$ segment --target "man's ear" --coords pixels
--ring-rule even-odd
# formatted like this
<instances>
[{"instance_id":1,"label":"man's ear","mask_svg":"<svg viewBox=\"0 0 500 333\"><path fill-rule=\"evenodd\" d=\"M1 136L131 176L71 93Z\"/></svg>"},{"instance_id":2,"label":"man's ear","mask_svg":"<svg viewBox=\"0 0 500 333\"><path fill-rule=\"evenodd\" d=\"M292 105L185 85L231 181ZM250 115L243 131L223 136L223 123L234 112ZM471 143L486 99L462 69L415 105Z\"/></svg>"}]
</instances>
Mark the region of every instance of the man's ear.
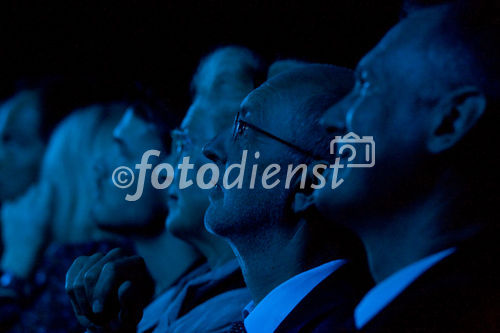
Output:
<instances>
[{"instance_id":1,"label":"man's ear","mask_svg":"<svg viewBox=\"0 0 500 333\"><path fill-rule=\"evenodd\" d=\"M301 186L301 177L294 177L293 189L294 193L293 195L292 210L296 215L300 215L305 214L309 210L313 208L315 203L314 200L314 190L310 185L317 183L318 178L320 177L328 165L328 163L324 161L316 161L308 165L306 176L305 186ZM326 167L324 168L317 167L316 171L313 171L316 165L323 165Z\"/></svg>"},{"instance_id":2,"label":"man's ear","mask_svg":"<svg viewBox=\"0 0 500 333\"><path fill-rule=\"evenodd\" d=\"M453 147L478 121L486 109L486 98L482 92L474 87L464 87L449 94L445 98L438 106L437 114L431 134L427 144L429 150L433 153L439 153Z\"/></svg>"}]
</instances>

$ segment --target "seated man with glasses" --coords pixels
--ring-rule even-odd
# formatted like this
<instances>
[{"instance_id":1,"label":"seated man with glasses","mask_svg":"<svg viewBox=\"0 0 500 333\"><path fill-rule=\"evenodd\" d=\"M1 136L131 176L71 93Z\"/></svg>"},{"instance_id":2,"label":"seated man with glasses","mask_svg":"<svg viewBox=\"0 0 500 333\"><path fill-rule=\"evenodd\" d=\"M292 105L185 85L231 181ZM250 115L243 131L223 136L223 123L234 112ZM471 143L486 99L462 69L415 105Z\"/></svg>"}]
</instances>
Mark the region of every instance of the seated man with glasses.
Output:
<instances>
[{"instance_id":1,"label":"seated man with glasses","mask_svg":"<svg viewBox=\"0 0 500 333\"><path fill-rule=\"evenodd\" d=\"M324 110L344 96L352 86L354 80L351 70L327 65L305 65L276 75L251 93L243 102L233 128L216 137L204 149L205 155L216 163L222 172L241 159L244 150L248 153L248 164L256 168L256 172L244 171L241 188L228 186L220 182L210 192L211 203L205 215L205 225L212 232L225 238L235 250L253 300L244 310L245 321L233 325L233 332L295 332L344 331L353 329L352 315L355 305L372 284L362 246L358 239L344 229L323 221L316 213L312 199L314 179L313 166L330 159L328 134L321 127L318 121ZM308 165L303 173L299 172L290 180L287 176L289 166ZM229 173L230 183L233 179Z\"/></svg>"}]
</instances>

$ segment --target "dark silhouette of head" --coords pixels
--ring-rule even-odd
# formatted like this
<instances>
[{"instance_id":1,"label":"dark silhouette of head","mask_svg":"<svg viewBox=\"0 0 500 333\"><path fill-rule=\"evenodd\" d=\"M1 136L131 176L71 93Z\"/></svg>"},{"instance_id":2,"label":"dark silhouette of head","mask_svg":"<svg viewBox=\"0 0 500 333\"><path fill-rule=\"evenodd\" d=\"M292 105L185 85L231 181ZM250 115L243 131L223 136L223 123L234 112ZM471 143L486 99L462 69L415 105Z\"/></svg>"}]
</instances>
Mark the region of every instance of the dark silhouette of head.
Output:
<instances>
[{"instance_id":1,"label":"dark silhouette of head","mask_svg":"<svg viewBox=\"0 0 500 333\"><path fill-rule=\"evenodd\" d=\"M217 49L206 57L202 59L192 80L193 100L179 129L174 131L173 146L174 152L173 163L181 163L184 157L190 157L190 163L195 165L189 172L188 179L196 179L196 174L200 167L209 161L202 153L203 146L216 135L231 126L240 104L247 94L259 85L259 80L265 72L261 61L255 54L246 48L234 46L230 46ZM208 191L195 185L179 190L178 179L168 189L168 199L169 215L166 223L168 230L180 238L187 239L206 233L203 223L205 211L208 206Z\"/></svg>"},{"instance_id":2,"label":"dark silhouette of head","mask_svg":"<svg viewBox=\"0 0 500 333\"><path fill-rule=\"evenodd\" d=\"M372 168L350 170L344 173L345 183L334 191L323 190L316 193L319 205L323 211L335 216L337 220L359 232L381 228L381 225L365 225L362 221L379 216L392 216L432 197L435 207L440 207L442 224L434 226L436 232L464 230L472 226L483 226L497 220L498 214L491 210L498 205L498 195L494 187L499 182L495 163L498 159L498 140L495 135L496 119L499 103L499 35L498 12L487 10L483 2L458 2L413 11L387 34L378 45L361 60L356 71L356 84L352 92L339 103L328 110L323 120L326 127L333 131L337 130L338 119L345 118L347 129L361 135L373 136L376 143L376 165Z\"/></svg>"},{"instance_id":3,"label":"dark silhouette of head","mask_svg":"<svg viewBox=\"0 0 500 333\"><path fill-rule=\"evenodd\" d=\"M157 150L161 152L159 158L153 157L149 160L153 168L166 158L170 147L164 144L164 131L170 125L159 121L155 115L160 111L154 111L147 106L136 103L128 107L122 104L123 116L112 132L113 140L111 145L100 147L100 155L94 164L95 180L97 185L95 198L95 202L92 208L92 214L98 225L105 230L127 235L144 236L154 236L164 230L164 222L167 215L167 208L164 204L162 191L155 189L147 176L143 190L139 198L134 201L126 201L126 195L130 193L130 189L121 189L114 185L111 176L116 168L126 166L133 170L135 179L138 179L139 170L134 166L140 163L144 153L149 150Z\"/></svg>"}]
</instances>

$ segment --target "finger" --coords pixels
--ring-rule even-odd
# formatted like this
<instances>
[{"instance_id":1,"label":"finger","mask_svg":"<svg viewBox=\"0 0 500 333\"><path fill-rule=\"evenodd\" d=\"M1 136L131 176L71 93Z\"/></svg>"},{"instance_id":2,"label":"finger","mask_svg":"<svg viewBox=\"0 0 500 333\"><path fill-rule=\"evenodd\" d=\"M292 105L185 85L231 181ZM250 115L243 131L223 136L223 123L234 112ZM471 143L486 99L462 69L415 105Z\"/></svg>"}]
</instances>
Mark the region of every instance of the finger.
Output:
<instances>
[{"instance_id":1,"label":"finger","mask_svg":"<svg viewBox=\"0 0 500 333\"><path fill-rule=\"evenodd\" d=\"M141 286L141 281L137 281L133 282L129 280L122 284L119 288L118 292L119 300L121 308L129 308L127 309L136 308L142 310L149 302L150 300L144 296L144 289L142 285Z\"/></svg>"},{"instance_id":2,"label":"finger","mask_svg":"<svg viewBox=\"0 0 500 333\"><path fill-rule=\"evenodd\" d=\"M103 268L106 263L111 262L118 259L123 256L121 249L117 248L108 252L105 256L98 260L95 264L88 268L83 277L84 281L85 292L89 301L89 304L92 304L93 299L94 291L96 285Z\"/></svg>"},{"instance_id":3,"label":"finger","mask_svg":"<svg viewBox=\"0 0 500 333\"><path fill-rule=\"evenodd\" d=\"M91 313L91 309L89 303L89 301L86 296L84 282L84 275L87 270L94 264L104 256L100 253L96 253L88 258L83 266L74 279L72 288L76 305L79 311L79 315L83 315L88 317Z\"/></svg>"},{"instance_id":4,"label":"finger","mask_svg":"<svg viewBox=\"0 0 500 333\"><path fill-rule=\"evenodd\" d=\"M76 314L82 314L79 308L75 297L74 286L76 278L79 273L87 261L89 257L85 256L77 257L70 267L66 274L65 289L71 301L74 305L74 309Z\"/></svg>"},{"instance_id":5,"label":"finger","mask_svg":"<svg viewBox=\"0 0 500 333\"><path fill-rule=\"evenodd\" d=\"M112 307L109 302L112 302L116 305L118 305L118 288L123 282L129 280L133 281L138 280L145 280L145 276L149 277L149 273L148 273L142 258L138 256L133 256L117 260L106 264L105 264L94 291L94 296L93 307L94 313L100 313ZM147 280L145 282L150 285L153 283Z\"/></svg>"},{"instance_id":6,"label":"finger","mask_svg":"<svg viewBox=\"0 0 500 333\"><path fill-rule=\"evenodd\" d=\"M90 327L92 324L89 319L84 316L78 314L77 311L79 311L77 308L77 307L73 301L71 301L71 305L72 305L75 316L80 325L86 328Z\"/></svg>"},{"instance_id":7,"label":"finger","mask_svg":"<svg viewBox=\"0 0 500 333\"><path fill-rule=\"evenodd\" d=\"M140 288L134 288L131 281L125 281L119 288L118 292L120 304L120 308L119 321L120 321L122 330L127 331L134 332L143 315L143 309L146 304L142 304L140 292Z\"/></svg>"}]
</instances>

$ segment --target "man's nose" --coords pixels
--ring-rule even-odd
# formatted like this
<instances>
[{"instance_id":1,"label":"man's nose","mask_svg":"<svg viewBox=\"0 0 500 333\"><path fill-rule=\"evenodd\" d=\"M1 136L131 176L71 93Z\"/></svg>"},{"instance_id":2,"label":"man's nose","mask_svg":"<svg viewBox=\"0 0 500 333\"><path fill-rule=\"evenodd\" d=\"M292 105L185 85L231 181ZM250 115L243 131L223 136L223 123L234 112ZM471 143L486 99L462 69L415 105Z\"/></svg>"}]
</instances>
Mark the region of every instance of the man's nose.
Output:
<instances>
[{"instance_id":1,"label":"man's nose","mask_svg":"<svg viewBox=\"0 0 500 333\"><path fill-rule=\"evenodd\" d=\"M116 138L121 139L125 138L128 134L134 130L134 126L135 124L134 120L136 119L136 115L133 108L131 107L130 107L126 109L124 114L117 125L116 126L113 131L113 136Z\"/></svg>"},{"instance_id":2,"label":"man's nose","mask_svg":"<svg viewBox=\"0 0 500 333\"><path fill-rule=\"evenodd\" d=\"M172 173L170 175L166 168L161 168L158 172L158 179L160 184L162 184L167 181L167 178L171 177L172 179L176 176ZM174 169L173 166L172 169ZM175 171L174 172L175 174Z\"/></svg>"},{"instance_id":3,"label":"man's nose","mask_svg":"<svg viewBox=\"0 0 500 333\"><path fill-rule=\"evenodd\" d=\"M344 134L346 130L346 124L345 113L340 105L334 105L325 111L324 115L320 118L320 125L324 127L329 133L338 134Z\"/></svg>"},{"instance_id":4,"label":"man's nose","mask_svg":"<svg viewBox=\"0 0 500 333\"><path fill-rule=\"evenodd\" d=\"M226 154L225 153L224 142L225 134L219 134L204 146L202 151L205 156L209 159L216 163L225 163L226 157L225 159Z\"/></svg>"}]
</instances>

